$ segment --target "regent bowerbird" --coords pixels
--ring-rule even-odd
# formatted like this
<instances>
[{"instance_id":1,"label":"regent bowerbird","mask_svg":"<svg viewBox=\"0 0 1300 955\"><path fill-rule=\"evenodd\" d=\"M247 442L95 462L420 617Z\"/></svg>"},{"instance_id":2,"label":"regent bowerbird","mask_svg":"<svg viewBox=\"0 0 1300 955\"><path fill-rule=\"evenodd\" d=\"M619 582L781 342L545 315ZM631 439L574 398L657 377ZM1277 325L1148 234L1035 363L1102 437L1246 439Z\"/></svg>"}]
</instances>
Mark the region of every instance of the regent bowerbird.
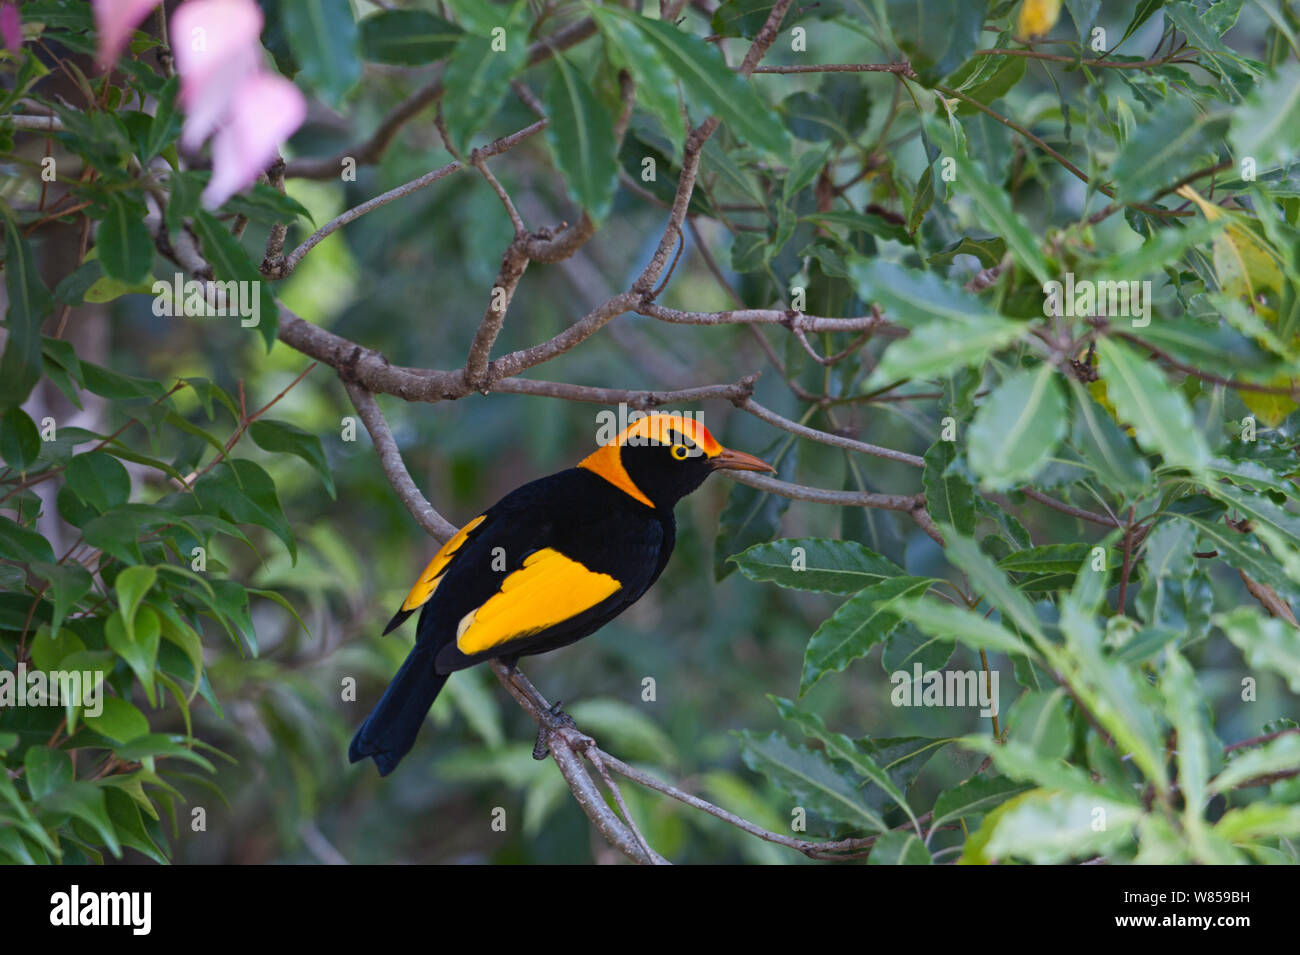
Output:
<instances>
[{"instance_id":1,"label":"regent bowerbird","mask_svg":"<svg viewBox=\"0 0 1300 955\"><path fill-rule=\"evenodd\" d=\"M416 643L377 705L353 738L349 751L351 762L373 757L382 776L391 772L409 751L436 696L454 671L497 658L511 668L520 657L556 650L594 633L641 597L662 573L675 544L674 506L716 470L772 471L769 465L757 457L723 447L694 416L654 413L638 419L575 466L521 486L465 525L438 550L384 631L391 632L419 609Z\"/></svg>"}]
</instances>

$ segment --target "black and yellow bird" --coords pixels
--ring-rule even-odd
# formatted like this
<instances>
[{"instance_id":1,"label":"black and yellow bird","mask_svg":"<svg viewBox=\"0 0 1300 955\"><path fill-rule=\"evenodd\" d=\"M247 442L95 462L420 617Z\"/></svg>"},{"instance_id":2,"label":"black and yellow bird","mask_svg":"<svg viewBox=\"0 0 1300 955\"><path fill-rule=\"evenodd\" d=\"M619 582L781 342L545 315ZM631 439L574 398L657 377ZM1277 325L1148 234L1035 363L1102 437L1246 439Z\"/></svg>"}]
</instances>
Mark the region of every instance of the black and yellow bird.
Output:
<instances>
[{"instance_id":1,"label":"black and yellow bird","mask_svg":"<svg viewBox=\"0 0 1300 955\"><path fill-rule=\"evenodd\" d=\"M452 672L495 658L513 666L519 657L551 651L590 635L638 600L662 573L675 544L674 505L716 470L774 470L759 458L723 447L697 419L685 415L654 413L636 421L574 467L517 488L456 533L437 552L385 630L387 634L422 607L415 645L379 702L353 739L348 753L352 763L372 756L382 776L390 773L411 748L430 707Z\"/></svg>"}]
</instances>

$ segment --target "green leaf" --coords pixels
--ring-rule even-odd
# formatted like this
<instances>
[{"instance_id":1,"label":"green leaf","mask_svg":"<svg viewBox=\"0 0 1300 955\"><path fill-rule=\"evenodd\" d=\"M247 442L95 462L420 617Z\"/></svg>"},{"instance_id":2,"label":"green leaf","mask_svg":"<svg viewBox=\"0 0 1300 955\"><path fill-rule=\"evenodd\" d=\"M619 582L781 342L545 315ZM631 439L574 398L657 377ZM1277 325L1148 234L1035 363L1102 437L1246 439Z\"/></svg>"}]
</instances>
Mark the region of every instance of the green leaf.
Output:
<instances>
[{"instance_id":1,"label":"green leaf","mask_svg":"<svg viewBox=\"0 0 1300 955\"><path fill-rule=\"evenodd\" d=\"M891 675L902 671L910 675L918 664L924 672L944 669L955 651L956 642L925 634L909 623L896 629L885 638L880 662L885 673Z\"/></svg>"},{"instance_id":2,"label":"green leaf","mask_svg":"<svg viewBox=\"0 0 1300 955\"><path fill-rule=\"evenodd\" d=\"M960 819L987 813L1010 798L1028 789L1029 785L1001 776L975 776L939 794L936 800L930 825L931 831Z\"/></svg>"},{"instance_id":3,"label":"green leaf","mask_svg":"<svg viewBox=\"0 0 1300 955\"><path fill-rule=\"evenodd\" d=\"M1214 833L1224 839L1233 843L1247 843L1257 840L1273 841L1280 837L1293 837L1300 833L1300 806L1285 806L1262 803L1256 803L1231 810L1222 816L1214 828ZM1292 860L1284 856L1288 863Z\"/></svg>"},{"instance_id":4,"label":"green leaf","mask_svg":"<svg viewBox=\"0 0 1300 955\"><path fill-rule=\"evenodd\" d=\"M869 259L856 256L850 259L849 272L857 284L859 297L866 301L876 301L889 310L891 319L912 326L938 318L945 320L945 327L970 326L980 328L993 327L999 322L1018 331L1023 327L1018 323L1003 322L996 313L986 307L977 297L934 273L912 269L878 258Z\"/></svg>"},{"instance_id":5,"label":"green leaf","mask_svg":"<svg viewBox=\"0 0 1300 955\"><path fill-rule=\"evenodd\" d=\"M1213 621L1242 652L1251 667L1274 670L1285 679L1292 692L1300 692L1300 630L1284 620L1272 617L1265 617L1250 607L1238 607L1228 613L1215 614Z\"/></svg>"},{"instance_id":6,"label":"green leaf","mask_svg":"<svg viewBox=\"0 0 1300 955\"><path fill-rule=\"evenodd\" d=\"M994 182L985 172L979 161L967 154L964 146L953 146L947 129L932 121L930 132L938 141L948 143L958 163L956 186L971 198L980 214L980 221L995 234L1002 237L1017 260L1036 277L1039 283L1048 283L1053 273L1040 247L1040 241L1031 227L1012 206L1010 195L1000 182Z\"/></svg>"},{"instance_id":7,"label":"green leaf","mask_svg":"<svg viewBox=\"0 0 1300 955\"><path fill-rule=\"evenodd\" d=\"M116 401L132 400L138 398L159 399L166 393L166 388L157 381L120 374L102 366L86 361L81 361L79 365L86 389L99 396Z\"/></svg>"},{"instance_id":8,"label":"green leaf","mask_svg":"<svg viewBox=\"0 0 1300 955\"><path fill-rule=\"evenodd\" d=\"M1094 401L1079 382L1071 381L1071 387L1075 398L1072 442L1084 460L1096 473L1099 485L1115 492L1124 498L1137 494L1147 486L1151 479L1151 471L1145 459L1134 450L1131 439L1121 430L1109 413Z\"/></svg>"},{"instance_id":9,"label":"green leaf","mask_svg":"<svg viewBox=\"0 0 1300 955\"><path fill-rule=\"evenodd\" d=\"M930 514L937 520L951 525L964 535L973 534L977 519L975 508L975 491L968 481L952 466L957 456L956 443L940 439L933 444L924 456L923 486Z\"/></svg>"},{"instance_id":10,"label":"green leaf","mask_svg":"<svg viewBox=\"0 0 1300 955\"><path fill-rule=\"evenodd\" d=\"M1189 628L1185 605L1186 585L1195 568L1193 555L1196 533L1193 527L1183 522L1168 521L1157 526L1147 538L1146 549L1145 577L1136 604L1138 613L1147 624L1187 632Z\"/></svg>"},{"instance_id":11,"label":"green leaf","mask_svg":"<svg viewBox=\"0 0 1300 955\"><path fill-rule=\"evenodd\" d=\"M988 736L968 736L959 740L960 745L975 752L992 756L994 765L1002 772L1015 780L1032 782L1042 787L1095 799L1121 798L1120 794L1093 779L1087 770L1059 759L1044 756L1022 743L1012 739L1000 744ZM1136 796L1128 796L1127 800L1136 804Z\"/></svg>"},{"instance_id":12,"label":"green leaf","mask_svg":"<svg viewBox=\"0 0 1300 955\"><path fill-rule=\"evenodd\" d=\"M880 815L864 801L857 780L834 766L825 754L792 745L776 732L763 736L748 732L740 732L743 760L750 769L765 776L794 799L797 806L830 820L843 823L856 829L878 832L887 829Z\"/></svg>"},{"instance_id":13,"label":"green leaf","mask_svg":"<svg viewBox=\"0 0 1300 955\"><path fill-rule=\"evenodd\" d=\"M42 373L42 351L41 322L53 307L53 299L40 277L29 246L6 206L0 203L0 212L5 228L5 282L8 301L6 316L7 333L3 354L0 358L0 406L18 405L24 402Z\"/></svg>"},{"instance_id":14,"label":"green leaf","mask_svg":"<svg viewBox=\"0 0 1300 955\"><path fill-rule=\"evenodd\" d=\"M1000 263L1006 252L1006 241L999 237L979 237L963 236L960 240L945 247L938 252L931 254L926 261L933 266L945 266L952 265L955 258L959 254L971 255L977 258L982 268L990 268Z\"/></svg>"},{"instance_id":15,"label":"green leaf","mask_svg":"<svg viewBox=\"0 0 1300 955\"><path fill-rule=\"evenodd\" d=\"M199 211L194 219L195 227L202 241L204 254L213 268L216 281L223 283L233 281L251 283L247 286L258 294L257 315L240 316L241 327L254 327L244 323L256 321L256 328L269 350L276 340L278 327L278 313L270 283L263 280L259 271L238 241L216 217L205 211ZM227 309L232 308L228 300Z\"/></svg>"},{"instance_id":16,"label":"green leaf","mask_svg":"<svg viewBox=\"0 0 1300 955\"><path fill-rule=\"evenodd\" d=\"M107 618L104 625L105 640L110 648L125 661L142 685L151 704L155 706L154 681L154 671L160 638L160 620L156 612L146 606L136 612L134 625L129 631L118 614Z\"/></svg>"},{"instance_id":17,"label":"green leaf","mask_svg":"<svg viewBox=\"0 0 1300 955\"><path fill-rule=\"evenodd\" d=\"M885 0L885 10L890 29L896 42L924 83L930 85L944 78L963 64L977 47L988 11L988 0L976 0L955 4L942 0Z\"/></svg>"},{"instance_id":18,"label":"green leaf","mask_svg":"<svg viewBox=\"0 0 1300 955\"><path fill-rule=\"evenodd\" d=\"M601 8L592 6L588 8L606 41L608 53L615 64L627 70L636 83L636 101L655 117L662 131L673 144L676 157L682 154L685 136L684 125L676 77L654 47L644 43L636 26L627 20L613 15Z\"/></svg>"},{"instance_id":19,"label":"green leaf","mask_svg":"<svg viewBox=\"0 0 1300 955\"><path fill-rule=\"evenodd\" d=\"M554 59L555 69L546 88L544 103L549 121L545 134L558 169L564 177L570 197L589 214L593 221L600 223L608 216L617 184L619 167L617 160L613 121L606 110L599 104L585 80L561 55L557 53Z\"/></svg>"},{"instance_id":20,"label":"green leaf","mask_svg":"<svg viewBox=\"0 0 1300 955\"><path fill-rule=\"evenodd\" d=\"M349 0L311 0L311 2L287 2L282 9L293 56L301 66L301 75L332 106L337 108L344 97L361 77L361 64L356 54L358 30Z\"/></svg>"},{"instance_id":21,"label":"green leaf","mask_svg":"<svg viewBox=\"0 0 1300 955\"><path fill-rule=\"evenodd\" d=\"M1068 573L1073 575L1090 555L1093 545L1081 542L1035 546L1014 552L997 561L997 566L1004 571L1015 573L1042 574Z\"/></svg>"},{"instance_id":22,"label":"green leaf","mask_svg":"<svg viewBox=\"0 0 1300 955\"><path fill-rule=\"evenodd\" d=\"M57 637L63 620L75 604L91 590L92 579L88 571L82 566L74 562L63 564L48 563L31 565L32 571L49 582L53 595L54 608L50 623L50 637Z\"/></svg>"},{"instance_id":23,"label":"green leaf","mask_svg":"<svg viewBox=\"0 0 1300 955\"><path fill-rule=\"evenodd\" d=\"M492 49L493 41L488 37L476 35L467 36L458 43L449 60L443 75L445 90L441 103L445 125L454 148L468 154L471 138L494 114L514 76L525 65L527 49L524 30L507 26L505 37L506 49L499 51Z\"/></svg>"},{"instance_id":24,"label":"green leaf","mask_svg":"<svg viewBox=\"0 0 1300 955\"><path fill-rule=\"evenodd\" d=\"M237 193L228 198L221 208L223 212L232 212L246 216L251 220L266 224L277 223L290 223L298 217L314 223L310 211L297 200L291 196L281 193L265 183L257 182L243 192Z\"/></svg>"},{"instance_id":25,"label":"green leaf","mask_svg":"<svg viewBox=\"0 0 1300 955\"><path fill-rule=\"evenodd\" d=\"M957 534L955 530L941 525L941 531L947 544L944 554L952 564L967 574L971 588L1001 612L1003 619L1041 643L1043 636L1037 616L1026 597L1013 586L1005 575L972 539Z\"/></svg>"},{"instance_id":26,"label":"green leaf","mask_svg":"<svg viewBox=\"0 0 1300 955\"><path fill-rule=\"evenodd\" d=\"M153 586L157 578L157 567L142 565L124 568L113 583L119 602L119 611L129 639L135 640L134 623L137 610L144 597Z\"/></svg>"},{"instance_id":27,"label":"green leaf","mask_svg":"<svg viewBox=\"0 0 1300 955\"><path fill-rule=\"evenodd\" d=\"M1230 136L1234 157L1252 157L1260 168L1274 161L1290 159L1300 152L1300 64L1284 63L1275 75L1255 87L1245 103L1234 111Z\"/></svg>"},{"instance_id":28,"label":"green leaf","mask_svg":"<svg viewBox=\"0 0 1300 955\"><path fill-rule=\"evenodd\" d=\"M1113 852L1133 840L1132 828L1142 814L1140 807L1080 794L1037 790L1026 794L999 816L985 850L989 857L1000 859L1014 857L1041 864L1055 864L1074 858L1086 858Z\"/></svg>"},{"instance_id":29,"label":"green leaf","mask_svg":"<svg viewBox=\"0 0 1300 955\"><path fill-rule=\"evenodd\" d=\"M107 814L104 791L90 782L76 782L65 786L41 800L42 808L55 812L67 813L89 824L116 858L121 856L120 844L114 827Z\"/></svg>"},{"instance_id":30,"label":"green leaf","mask_svg":"<svg viewBox=\"0 0 1300 955\"><path fill-rule=\"evenodd\" d=\"M143 209L119 193L110 193L107 202L107 213L97 233L96 244L101 262L107 275L129 285L141 282L150 274L153 258L153 242L143 221Z\"/></svg>"},{"instance_id":31,"label":"green leaf","mask_svg":"<svg viewBox=\"0 0 1300 955\"><path fill-rule=\"evenodd\" d=\"M84 722L94 731L117 742L126 742L149 732L149 725L146 716L136 707L125 700L115 697L105 697L102 701L102 713L95 717L87 713L83 715Z\"/></svg>"},{"instance_id":32,"label":"green leaf","mask_svg":"<svg viewBox=\"0 0 1300 955\"><path fill-rule=\"evenodd\" d=\"M982 479L982 485L991 490L1001 490L1032 478L1052 454L1065 435L1068 423L1065 398L1052 364L1044 363L1034 369L1025 369L1008 376L980 405L970 426L968 456L971 467Z\"/></svg>"},{"instance_id":33,"label":"green leaf","mask_svg":"<svg viewBox=\"0 0 1300 955\"><path fill-rule=\"evenodd\" d=\"M848 265L862 301L874 301L886 308L892 319L912 328L908 337L892 343L883 354L879 365L862 386L869 390L906 377L929 377L965 366L981 365L990 353L1020 338L1024 325L1002 319L984 307L978 299L931 273L914 271L879 259L868 260L854 257Z\"/></svg>"},{"instance_id":34,"label":"green leaf","mask_svg":"<svg viewBox=\"0 0 1300 955\"><path fill-rule=\"evenodd\" d=\"M1122 45L1136 30L1164 5L1165 0L1140 0L1136 5L1134 13L1122 36L1118 45Z\"/></svg>"},{"instance_id":35,"label":"green leaf","mask_svg":"<svg viewBox=\"0 0 1300 955\"><path fill-rule=\"evenodd\" d=\"M0 558L5 558L22 563L32 563L37 562L54 563L54 558L52 547L45 537L38 533L21 526L10 518L0 515Z\"/></svg>"},{"instance_id":36,"label":"green leaf","mask_svg":"<svg viewBox=\"0 0 1300 955\"><path fill-rule=\"evenodd\" d=\"M849 230L850 239L862 233L910 244L914 241L911 236L903 226L875 213L861 213L833 210L825 212L817 212L802 216L800 220L819 224L840 226ZM805 157L813 157L807 161L811 164L820 156L824 165L825 155L817 150L801 154ZM885 268L898 266L881 265ZM820 171L820 165L813 172Z\"/></svg>"},{"instance_id":37,"label":"green leaf","mask_svg":"<svg viewBox=\"0 0 1300 955\"><path fill-rule=\"evenodd\" d=\"M177 138L181 131L182 117L176 106L180 83L179 77L173 76L167 80L156 97L156 109L143 144L143 155L139 157L143 163L147 164Z\"/></svg>"},{"instance_id":38,"label":"green leaf","mask_svg":"<svg viewBox=\"0 0 1300 955\"><path fill-rule=\"evenodd\" d=\"M211 762L198 753L183 744L185 736L151 733L114 747L114 751L120 759L131 761L151 760L153 757L164 756L180 759L193 763L211 772L216 771Z\"/></svg>"},{"instance_id":39,"label":"green leaf","mask_svg":"<svg viewBox=\"0 0 1300 955\"><path fill-rule=\"evenodd\" d=\"M1165 185L1198 168L1214 150L1227 128L1229 114L1225 112L1203 113L1191 100L1179 95L1172 94L1155 108L1154 115L1129 137L1111 167L1111 174L1118 201L1125 202L1143 199Z\"/></svg>"},{"instance_id":40,"label":"green leaf","mask_svg":"<svg viewBox=\"0 0 1300 955\"><path fill-rule=\"evenodd\" d=\"M80 500L102 513L127 502L130 494L130 478L126 469L116 457L104 451L94 451L74 456L69 462L65 475L68 485Z\"/></svg>"},{"instance_id":41,"label":"green leaf","mask_svg":"<svg viewBox=\"0 0 1300 955\"><path fill-rule=\"evenodd\" d=\"M72 783L74 774L71 758L66 752L42 746L30 746L24 756L24 764L28 789L33 800L41 800L51 793Z\"/></svg>"},{"instance_id":42,"label":"green leaf","mask_svg":"<svg viewBox=\"0 0 1300 955\"><path fill-rule=\"evenodd\" d=\"M21 473L25 472L36 462L41 450L41 440L39 431L30 417L20 408L14 406L5 410L0 416L0 459L6 465Z\"/></svg>"},{"instance_id":43,"label":"green leaf","mask_svg":"<svg viewBox=\"0 0 1300 955\"><path fill-rule=\"evenodd\" d=\"M1266 584L1283 595L1296 595L1296 585L1285 575L1274 557L1264 552L1253 535L1245 535L1223 523L1213 523L1188 514L1175 514L1179 519L1190 523L1196 527L1207 550L1217 550L1221 559L1235 569L1244 572L1258 582Z\"/></svg>"},{"instance_id":44,"label":"green leaf","mask_svg":"<svg viewBox=\"0 0 1300 955\"><path fill-rule=\"evenodd\" d=\"M781 586L801 590L850 594L885 579L903 576L903 570L887 559L856 542L815 538L797 538L772 541L755 545L732 558L744 575L755 581L772 581Z\"/></svg>"},{"instance_id":45,"label":"green leaf","mask_svg":"<svg viewBox=\"0 0 1300 955\"><path fill-rule=\"evenodd\" d=\"M1204 698L1191 667L1176 650L1170 649L1167 659L1161 686L1165 694L1167 715L1171 724L1177 732L1178 784L1184 796L1188 821L1192 826L1199 823L1206 799L1206 787L1210 772L1210 757L1209 740L1212 735L1204 716Z\"/></svg>"},{"instance_id":46,"label":"green leaf","mask_svg":"<svg viewBox=\"0 0 1300 955\"><path fill-rule=\"evenodd\" d=\"M1029 649L1017 636L999 624L983 617L978 613L933 599L907 599L898 601L892 608L899 615L925 632L946 640L959 641L972 648L1017 654L1029 653Z\"/></svg>"},{"instance_id":47,"label":"green leaf","mask_svg":"<svg viewBox=\"0 0 1300 955\"><path fill-rule=\"evenodd\" d=\"M1060 623L1074 672L1070 684L1083 709L1091 713L1096 723L1113 738L1120 752L1129 754L1133 762L1159 790L1166 791L1168 784L1157 694L1136 669L1105 653L1097 617L1082 614L1071 599L1062 608ZM1095 575L1081 572L1075 582L1084 581ZM1058 660L1057 668L1066 665Z\"/></svg>"},{"instance_id":48,"label":"green leaf","mask_svg":"<svg viewBox=\"0 0 1300 955\"><path fill-rule=\"evenodd\" d=\"M249 434L257 446L271 453L288 453L301 458L313 467L320 476L331 498L336 498L335 488L330 470L319 437L289 423L263 418L253 422L249 429Z\"/></svg>"},{"instance_id":49,"label":"green leaf","mask_svg":"<svg viewBox=\"0 0 1300 955\"><path fill-rule=\"evenodd\" d=\"M233 458L219 463L196 483L194 491L204 511L218 515L237 524L244 523L257 525L272 531L283 543L296 563L297 549L290 527L279 502L274 483L264 469L250 460Z\"/></svg>"},{"instance_id":50,"label":"green leaf","mask_svg":"<svg viewBox=\"0 0 1300 955\"><path fill-rule=\"evenodd\" d=\"M1128 345L1104 337L1098 343L1101 375L1106 384L1108 398L1115 406L1121 418L1133 427L1139 445L1148 451L1159 453L1169 462L1193 469L1201 467L1210 456L1204 439L1194 425L1190 409L1181 394L1169 385L1156 364L1140 358Z\"/></svg>"},{"instance_id":51,"label":"green leaf","mask_svg":"<svg viewBox=\"0 0 1300 955\"><path fill-rule=\"evenodd\" d=\"M864 588L847 601L819 627L811 639L806 650L799 691L801 698L827 673L843 671L851 662L864 656L895 629L901 620L891 607L892 600L925 592L933 581L929 578L899 576L880 581Z\"/></svg>"},{"instance_id":52,"label":"green leaf","mask_svg":"<svg viewBox=\"0 0 1300 955\"><path fill-rule=\"evenodd\" d=\"M167 864L167 857L159 848L145 827L141 815L141 808L131 795L123 790L105 782L104 787L108 815L123 846L137 850L158 864Z\"/></svg>"},{"instance_id":53,"label":"green leaf","mask_svg":"<svg viewBox=\"0 0 1300 955\"><path fill-rule=\"evenodd\" d=\"M1230 760L1224 769L1218 773L1210 783L1210 791L1216 793L1226 793L1242 783L1263 777L1300 769L1300 736L1295 733L1287 733L1244 751Z\"/></svg>"},{"instance_id":54,"label":"green leaf","mask_svg":"<svg viewBox=\"0 0 1300 955\"><path fill-rule=\"evenodd\" d=\"M872 846L867 865L930 865L933 861L929 851L924 844L914 833L906 831L889 831L878 837Z\"/></svg>"},{"instance_id":55,"label":"green leaf","mask_svg":"<svg viewBox=\"0 0 1300 955\"><path fill-rule=\"evenodd\" d=\"M776 706L782 718L796 727L806 736L817 739L823 744L825 753L848 764L854 771L880 788L905 812L919 833L919 825L901 790L866 751L847 736L828 730L819 716L800 710L791 701L768 694L769 698Z\"/></svg>"},{"instance_id":56,"label":"green leaf","mask_svg":"<svg viewBox=\"0 0 1300 955\"><path fill-rule=\"evenodd\" d=\"M461 28L450 22L423 10L383 10L361 20L359 24L360 45L365 59L400 66L417 66L435 62L447 56L465 33Z\"/></svg>"},{"instance_id":57,"label":"green leaf","mask_svg":"<svg viewBox=\"0 0 1300 955\"><path fill-rule=\"evenodd\" d=\"M654 50L680 80L690 101L699 103L719 118L737 138L748 144L773 155L784 163L790 157L792 144L785 127L749 83L729 68L716 49L698 37L685 33L668 23L648 19L617 8L606 8L604 12L620 17L638 28L646 45Z\"/></svg>"},{"instance_id":58,"label":"green leaf","mask_svg":"<svg viewBox=\"0 0 1300 955\"><path fill-rule=\"evenodd\" d=\"M1018 699L1007 716L1008 738L1036 757L1046 760L1062 760L1068 755L1072 744L1072 733L1069 719L1064 706L1066 691L1062 688L1028 692Z\"/></svg>"}]
</instances>

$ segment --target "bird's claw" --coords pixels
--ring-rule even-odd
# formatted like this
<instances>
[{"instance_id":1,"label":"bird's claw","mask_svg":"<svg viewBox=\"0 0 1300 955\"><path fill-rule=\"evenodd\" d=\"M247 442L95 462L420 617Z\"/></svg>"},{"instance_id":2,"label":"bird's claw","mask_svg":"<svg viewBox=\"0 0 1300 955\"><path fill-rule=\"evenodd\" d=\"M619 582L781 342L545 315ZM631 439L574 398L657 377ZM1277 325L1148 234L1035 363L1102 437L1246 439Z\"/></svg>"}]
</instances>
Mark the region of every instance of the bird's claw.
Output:
<instances>
[{"instance_id":1,"label":"bird's claw","mask_svg":"<svg viewBox=\"0 0 1300 955\"><path fill-rule=\"evenodd\" d=\"M544 760L549 752L548 740L552 732L561 729L576 729L577 725L573 718L561 709L562 701L558 700L545 711L539 727L537 738L533 751L533 759L538 760Z\"/></svg>"}]
</instances>

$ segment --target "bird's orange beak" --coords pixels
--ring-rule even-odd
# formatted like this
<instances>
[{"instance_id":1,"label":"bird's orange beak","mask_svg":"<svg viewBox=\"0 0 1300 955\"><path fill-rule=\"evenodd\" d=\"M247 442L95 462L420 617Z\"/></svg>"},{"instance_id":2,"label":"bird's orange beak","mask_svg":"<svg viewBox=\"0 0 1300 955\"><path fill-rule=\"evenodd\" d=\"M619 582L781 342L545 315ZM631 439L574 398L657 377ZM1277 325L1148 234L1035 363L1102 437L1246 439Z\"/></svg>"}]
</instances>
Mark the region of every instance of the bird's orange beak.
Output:
<instances>
[{"instance_id":1,"label":"bird's orange beak","mask_svg":"<svg viewBox=\"0 0 1300 955\"><path fill-rule=\"evenodd\" d=\"M731 449L724 448L718 455L712 458L712 470L735 470L769 472L775 472L776 469L761 459L749 454Z\"/></svg>"}]
</instances>

